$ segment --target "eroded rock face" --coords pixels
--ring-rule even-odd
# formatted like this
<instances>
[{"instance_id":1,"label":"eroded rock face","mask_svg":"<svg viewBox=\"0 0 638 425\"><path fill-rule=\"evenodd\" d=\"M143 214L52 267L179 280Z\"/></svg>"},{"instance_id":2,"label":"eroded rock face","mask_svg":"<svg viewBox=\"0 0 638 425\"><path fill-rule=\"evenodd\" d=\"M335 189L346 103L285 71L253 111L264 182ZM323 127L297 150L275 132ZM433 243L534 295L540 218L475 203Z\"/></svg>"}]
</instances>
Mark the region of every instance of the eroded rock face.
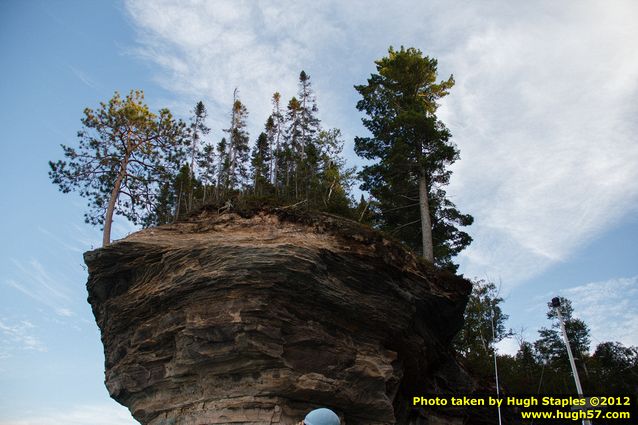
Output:
<instances>
[{"instance_id":1,"label":"eroded rock face","mask_svg":"<svg viewBox=\"0 0 638 425\"><path fill-rule=\"evenodd\" d=\"M462 324L462 314L470 288L468 281L424 265L400 246L359 224L327 215L313 215L274 210L241 215L207 213L183 223L144 230L112 245L84 254L89 268L88 293L105 349L106 386L114 399L128 407L139 422L154 425L297 423L311 407L326 406L336 411L346 424L462 423L463 412L440 412L438 416L411 408L411 396L445 391L466 392L470 382L449 353L449 342Z\"/></svg>"}]
</instances>

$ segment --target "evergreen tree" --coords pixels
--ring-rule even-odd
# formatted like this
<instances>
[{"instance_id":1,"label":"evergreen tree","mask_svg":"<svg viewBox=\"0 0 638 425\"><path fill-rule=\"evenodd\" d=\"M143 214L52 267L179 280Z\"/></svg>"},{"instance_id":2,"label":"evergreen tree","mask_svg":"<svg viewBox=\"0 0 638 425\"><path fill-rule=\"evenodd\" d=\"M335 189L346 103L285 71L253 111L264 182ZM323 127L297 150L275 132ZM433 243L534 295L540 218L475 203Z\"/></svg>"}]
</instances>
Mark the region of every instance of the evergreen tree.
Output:
<instances>
[{"instance_id":1,"label":"evergreen tree","mask_svg":"<svg viewBox=\"0 0 638 425\"><path fill-rule=\"evenodd\" d=\"M251 163L253 182L253 186L255 194L260 195L264 195L264 189L271 184L270 183L269 167L271 156L267 134L262 132L259 136L254 146L251 158Z\"/></svg>"},{"instance_id":2,"label":"evergreen tree","mask_svg":"<svg viewBox=\"0 0 638 425\"><path fill-rule=\"evenodd\" d=\"M229 135L228 157L229 165L226 185L226 189L239 189L247 183L248 175L247 167L249 150L249 136L246 130L246 121L248 114L246 107L241 102L238 97L238 90L235 89L233 97L233 105L231 113L231 124L230 128L225 130Z\"/></svg>"},{"instance_id":3,"label":"evergreen tree","mask_svg":"<svg viewBox=\"0 0 638 425\"><path fill-rule=\"evenodd\" d=\"M299 177L297 170L302 161L304 156L303 151L303 145L301 119L301 105L295 96L288 102L286 117L286 135L283 158L284 160L283 164L286 168L286 194L294 194L294 199L299 199Z\"/></svg>"},{"instance_id":4,"label":"evergreen tree","mask_svg":"<svg viewBox=\"0 0 638 425\"><path fill-rule=\"evenodd\" d=\"M180 169L174 179L172 191L174 194L175 209L173 217L174 222L187 216L192 210L192 196L200 190L200 184L198 180L193 177L193 173L188 164L184 164Z\"/></svg>"},{"instance_id":5,"label":"evergreen tree","mask_svg":"<svg viewBox=\"0 0 638 425\"><path fill-rule=\"evenodd\" d=\"M306 199L312 196L313 187L317 188L321 148L316 145L316 138L320 131L320 121L317 116L318 110L314 93L311 84L309 76L302 70L299 77L299 85L298 96L299 100L298 111L298 118L300 134L299 141L299 151L295 163L296 173L298 185L298 197Z\"/></svg>"},{"instance_id":6,"label":"evergreen tree","mask_svg":"<svg viewBox=\"0 0 638 425\"><path fill-rule=\"evenodd\" d=\"M195 178L196 172L196 165L198 165L197 159L199 151L201 138L210 132L210 128L206 126L205 121L207 117L207 112L205 106L201 100L196 105L193 111L193 116L191 120L191 136L192 134L191 150L190 157L191 155L190 169L192 173L192 177Z\"/></svg>"},{"instance_id":7,"label":"evergreen tree","mask_svg":"<svg viewBox=\"0 0 638 425\"><path fill-rule=\"evenodd\" d=\"M378 203L379 221L381 227L394 233L415 249L420 245L425 258L441 266L456 269L449 259L470 243L471 239L467 234L457 229L457 225L465 226L472 222L472 216L461 214L440 188L448 183L451 173L447 168L459 158L459 151L450 140L450 132L436 116L437 101L447 95L454 82L453 78L436 83L437 71L437 60L422 56L421 51L413 48L406 49L402 47L398 52L390 47L388 56L376 61L378 74L372 74L367 85L354 86L363 98L357 103L357 108L369 116L363 119L364 126L372 133L372 137L355 137L355 152L366 159L379 161L374 164L365 166L361 174L363 181L362 189L370 192ZM420 236L413 227L420 223Z\"/></svg>"},{"instance_id":8,"label":"evergreen tree","mask_svg":"<svg viewBox=\"0 0 638 425\"><path fill-rule=\"evenodd\" d=\"M203 186L202 199L202 204L204 204L210 200L210 195L215 192L215 189L217 181L217 166L215 156L215 147L211 144L204 144L199 155L197 163L200 174L200 181Z\"/></svg>"},{"instance_id":9,"label":"evergreen tree","mask_svg":"<svg viewBox=\"0 0 638 425\"><path fill-rule=\"evenodd\" d=\"M265 130L268 138L271 154L272 152L270 165L271 173L271 184L277 188L279 187L279 170L278 165L281 159L281 146L284 130L284 118L280 109L280 96L279 92L274 92L272 99L272 104L273 108L270 116L267 121Z\"/></svg>"},{"instance_id":10,"label":"evergreen tree","mask_svg":"<svg viewBox=\"0 0 638 425\"><path fill-rule=\"evenodd\" d=\"M316 135L320 130L320 121L317 116L318 112L315 95L310 82L310 77L302 70L299 77L299 89L298 96L299 100L298 111L300 138L300 147L302 154L302 160L306 147L314 141Z\"/></svg>"},{"instance_id":11,"label":"evergreen tree","mask_svg":"<svg viewBox=\"0 0 638 425\"><path fill-rule=\"evenodd\" d=\"M175 195L172 183L167 181L161 184L157 200L154 207L154 211L152 223L156 225L160 225L170 223L173 221L176 204L175 199Z\"/></svg>"},{"instance_id":12,"label":"evergreen tree","mask_svg":"<svg viewBox=\"0 0 638 425\"><path fill-rule=\"evenodd\" d=\"M226 189L228 182L229 178L230 162L228 148L228 144L226 138L222 138L217 145L217 155L218 159L217 174L218 172L217 184L218 192Z\"/></svg>"},{"instance_id":13,"label":"evergreen tree","mask_svg":"<svg viewBox=\"0 0 638 425\"><path fill-rule=\"evenodd\" d=\"M135 224L149 225L158 222L158 202L168 202L167 186L183 160L190 136L183 122L175 120L167 109L162 109L158 115L151 113L144 101L143 91L131 91L123 100L117 91L108 103L101 103L97 111L86 107L82 121L83 127L78 133L79 145L77 149L62 145L66 161L49 162L50 168L49 176L63 193L78 189L80 195L89 199L89 211L84 215L87 223L103 225L103 246L109 245L113 215L122 215Z\"/></svg>"}]
</instances>

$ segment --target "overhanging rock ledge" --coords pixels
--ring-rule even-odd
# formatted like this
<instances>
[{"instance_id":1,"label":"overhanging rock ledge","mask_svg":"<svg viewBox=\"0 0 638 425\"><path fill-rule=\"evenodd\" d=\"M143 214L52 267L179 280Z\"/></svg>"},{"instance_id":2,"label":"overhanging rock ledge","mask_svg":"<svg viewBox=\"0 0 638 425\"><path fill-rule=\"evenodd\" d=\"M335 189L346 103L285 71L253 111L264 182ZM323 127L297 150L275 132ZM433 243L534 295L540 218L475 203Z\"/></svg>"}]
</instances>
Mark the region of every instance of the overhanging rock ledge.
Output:
<instances>
[{"instance_id":1,"label":"overhanging rock ledge","mask_svg":"<svg viewBox=\"0 0 638 425\"><path fill-rule=\"evenodd\" d=\"M411 407L412 395L470 392L473 384L465 372L459 367L449 349L450 340L460 328L470 285L465 279L427 266L399 244L362 225L330 215L274 209L239 213L204 212L184 222L143 230L111 245L84 254L89 270L87 289L104 347L106 385L111 396L129 409L137 420L148 425L255 424L296 424L310 408L325 406L337 411L344 424L466 424L468 413L451 409L427 410Z\"/></svg>"}]
</instances>

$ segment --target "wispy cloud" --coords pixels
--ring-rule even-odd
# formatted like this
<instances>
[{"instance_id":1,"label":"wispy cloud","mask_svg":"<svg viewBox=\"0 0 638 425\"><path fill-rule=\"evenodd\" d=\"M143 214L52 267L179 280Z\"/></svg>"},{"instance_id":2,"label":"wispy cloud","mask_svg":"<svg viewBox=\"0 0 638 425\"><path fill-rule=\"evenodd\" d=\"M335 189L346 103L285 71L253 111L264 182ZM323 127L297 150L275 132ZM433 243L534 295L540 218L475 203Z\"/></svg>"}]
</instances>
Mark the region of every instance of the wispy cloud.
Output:
<instances>
[{"instance_id":1,"label":"wispy cloud","mask_svg":"<svg viewBox=\"0 0 638 425\"><path fill-rule=\"evenodd\" d=\"M105 405L83 405L70 408L63 411L51 412L39 415L29 416L14 420L8 419L0 419L0 425L85 425L89 424L94 425L134 425L138 424L124 407L117 405L113 401L113 404Z\"/></svg>"},{"instance_id":2,"label":"wispy cloud","mask_svg":"<svg viewBox=\"0 0 638 425\"><path fill-rule=\"evenodd\" d=\"M20 261L15 259L11 259L16 271L13 278L6 279L5 283L16 290L38 302L51 308L59 315L68 317L72 313L69 307L74 301L69 289L59 278L52 277L38 260L34 259L27 261Z\"/></svg>"},{"instance_id":3,"label":"wispy cloud","mask_svg":"<svg viewBox=\"0 0 638 425\"><path fill-rule=\"evenodd\" d=\"M590 327L594 345L607 341L619 341L626 345L638 345L638 306L636 302L638 298L638 276L623 278L618 278L600 282L591 282L564 290L561 294L571 300L574 308L574 315L582 319Z\"/></svg>"},{"instance_id":4,"label":"wispy cloud","mask_svg":"<svg viewBox=\"0 0 638 425\"><path fill-rule=\"evenodd\" d=\"M0 334L4 337L0 341L0 357L7 357L17 350L31 350L43 352L47 351L45 346L33 333L35 326L30 322L25 320L12 323L8 320L4 318L0 320Z\"/></svg>"},{"instance_id":5,"label":"wispy cloud","mask_svg":"<svg viewBox=\"0 0 638 425\"><path fill-rule=\"evenodd\" d=\"M244 2L240 1L194 2L127 0L126 8L139 32L137 54L158 65L157 80L176 96L173 103L185 114L199 98L208 102L215 138L225 126L233 88L238 85L252 115L252 132L259 131L269 109L268 99L273 90L282 90L285 99L295 93L298 70L305 68L315 80L322 118L328 125L341 127L347 137L364 133L354 106L356 98L351 85L363 82L374 68L372 61L383 54L388 45L413 45L438 58L442 77L454 72L457 84L442 107L441 116L453 132L463 159L457 163L450 193L461 209L475 215L476 222L471 231L476 242L461 257L465 274L500 276L506 285L518 284L563 260L638 207L638 144L634 142L637 133L638 57L633 41L638 39L638 3L630 0L604 3L592 1L564 2L446 2L397 1L390 8L385 1L319 2Z\"/></svg>"},{"instance_id":6,"label":"wispy cloud","mask_svg":"<svg viewBox=\"0 0 638 425\"><path fill-rule=\"evenodd\" d=\"M567 259L576 250L636 208L638 199L638 145L635 141L637 105L632 100L638 93L638 55L629 41L638 37L638 30L632 22L638 15L636 3L564 3L525 5L526 18L512 16L515 10L498 13L454 51L444 57L459 76L456 95L450 97L446 112L462 151L463 160L458 163L454 184L460 203L476 214L475 243L464 256L469 267L483 267L502 274L506 283L532 276L550 264Z\"/></svg>"},{"instance_id":7,"label":"wispy cloud","mask_svg":"<svg viewBox=\"0 0 638 425\"><path fill-rule=\"evenodd\" d=\"M45 235L50 238L62 247L68 250L73 252L80 253L84 251L82 247L75 245L70 244L58 236L51 232L45 229L38 225L38 230ZM78 243L79 241L75 238Z\"/></svg>"},{"instance_id":8,"label":"wispy cloud","mask_svg":"<svg viewBox=\"0 0 638 425\"><path fill-rule=\"evenodd\" d=\"M608 279L604 281L590 282L579 285L535 295L524 303L528 306L518 313L531 319L529 323L535 322L533 326L522 329L522 337L528 341L535 341L538 337L537 331L542 327L548 327L552 324L547 320L538 320L548 309L548 300L557 295L563 296L570 300L574 309L574 316L584 321L589 328L592 341L591 350L595 349L598 344L609 341L617 341L622 343L626 346L638 346L638 307L635 302L638 298L638 276ZM509 354L515 354L519 348L517 339L513 337L498 343L499 352Z\"/></svg>"},{"instance_id":9,"label":"wispy cloud","mask_svg":"<svg viewBox=\"0 0 638 425\"><path fill-rule=\"evenodd\" d=\"M84 84L89 87L94 89L98 88L96 82L91 78L83 71L71 65L67 65L68 69L72 72L72 74Z\"/></svg>"}]
</instances>

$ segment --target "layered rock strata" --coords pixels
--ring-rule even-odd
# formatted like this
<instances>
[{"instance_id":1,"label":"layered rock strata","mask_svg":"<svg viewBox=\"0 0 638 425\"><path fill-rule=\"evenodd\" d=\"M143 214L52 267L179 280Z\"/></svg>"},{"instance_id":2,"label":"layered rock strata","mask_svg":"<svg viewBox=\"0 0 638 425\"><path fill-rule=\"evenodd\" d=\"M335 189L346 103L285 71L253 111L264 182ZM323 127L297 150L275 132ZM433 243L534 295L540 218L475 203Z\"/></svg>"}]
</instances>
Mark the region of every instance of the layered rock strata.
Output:
<instances>
[{"instance_id":1,"label":"layered rock strata","mask_svg":"<svg viewBox=\"0 0 638 425\"><path fill-rule=\"evenodd\" d=\"M294 424L310 409L319 406L332 407L346 424L462 423L467 413L452 410L428 411L411 407L411 396L447 392L467 392L472 384L450 354L449 343L462 324L462 314L471 285L466 280L428 266L398 244L365 226L326 214L297 213L284 209L234 213L204 212L186 222L143 230L111 245L85 254L89 271L88 294L105 350L106 385L111 396L130 410L139 423L153 425L250 424Z\"/></svg>"}]
</instances>

